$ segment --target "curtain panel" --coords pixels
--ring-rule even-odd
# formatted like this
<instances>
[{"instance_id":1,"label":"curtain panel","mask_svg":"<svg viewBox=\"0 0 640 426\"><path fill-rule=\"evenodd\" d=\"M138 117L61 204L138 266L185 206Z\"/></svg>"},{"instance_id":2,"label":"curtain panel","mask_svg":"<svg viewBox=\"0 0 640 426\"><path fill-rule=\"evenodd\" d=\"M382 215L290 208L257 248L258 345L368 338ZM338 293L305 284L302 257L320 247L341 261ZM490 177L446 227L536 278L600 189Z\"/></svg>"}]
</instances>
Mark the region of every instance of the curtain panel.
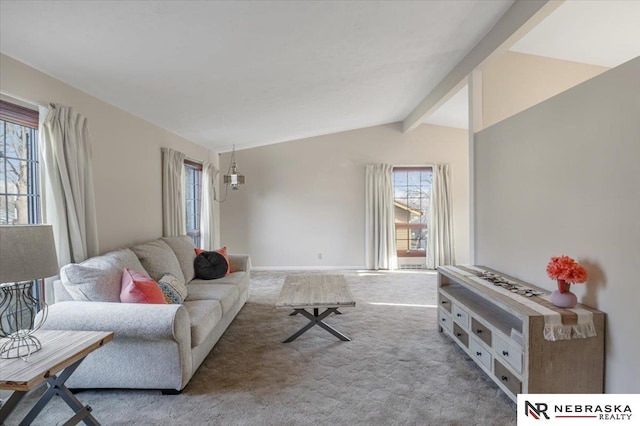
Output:
<instances>
[{"instance_id":1,"label":"curtain panel","mask_svg":"<svg viewBox=\"0 0 640 426\"><path fill-rule=\"evenodd\" d=\"M396 270L398 266L395 236L394 200L393 177L393 166L385 164L366 165L365 198L365 252L367 268L375 270L382 269Z\"/></svg>"},{"instance_id":2,"label":"curtain panel","mask_svg":"<svg viewBox=\"0 0 640 426\"><path fill-rule=\"evenodd\" d=\"M184 162L186 155L180 152L167 148L162 148L162 201L163 223L163 236L168 237L173 236L186 235L185 210L184 185Z\"/></svg>"},{"instance_id":3,"label":"curtain panel","mask_svg":"<svg viewBox=\"0 0 640 426\"><path fill-rule=\"evenodd\" d=\"M208 162L203 162L203 169L202 204L201 225L201 248L205 250L213 250L219 246L215 232L219 218L216 213L216 186L218 171L214 165Z\"/></svg>"},{"instance_id":4,"label":"curtain panel","mask_svg":"<svg viewBox=\"0 0 640 426\"><path fill-rule=\"evenodd\" d=\"M434 269L442 265L451 265L455 263L454 248L452 194L451 187L450 164L437 164L433 166L433 177L429 232L428 238L427 261L427 268Z\"/></svg>"},{"instance_id":5,"label":"curtain panel","mask_svg":"<svg viewBox=\"0 0 640 426\"><path fill-rule=\"evenodd\" d=\"M40 107L39 141L42 169L41 178L44 222L53 226L59 266L80 262L99 253L93 176L91 143L87 119L70 107L51 104L50 108Z\"/></svg>"}]
</instances>

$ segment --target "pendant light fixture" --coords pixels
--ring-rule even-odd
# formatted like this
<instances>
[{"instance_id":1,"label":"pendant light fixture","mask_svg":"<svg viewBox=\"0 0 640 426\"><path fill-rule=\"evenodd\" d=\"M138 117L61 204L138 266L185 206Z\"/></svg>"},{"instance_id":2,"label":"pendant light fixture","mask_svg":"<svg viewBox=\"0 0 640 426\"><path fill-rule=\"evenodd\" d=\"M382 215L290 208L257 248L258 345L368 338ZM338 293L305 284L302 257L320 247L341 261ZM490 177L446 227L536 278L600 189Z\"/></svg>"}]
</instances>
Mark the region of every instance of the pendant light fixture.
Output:
<instances>
[{"instance_id":1,"label":"pendant light fixture","mask_svg":"<svg viewBox=\"0 0 640 426\"><path fill-rule=\"evenodd\" d=\"M228 174L224 175L223 182L227 185L233 190L238 190L241 184L245 184L245 176L238 172L237 165L235 159L235 145L233 145L232 156L231 155L230 166L228 172Z\"/></svg>"}]
</instances>

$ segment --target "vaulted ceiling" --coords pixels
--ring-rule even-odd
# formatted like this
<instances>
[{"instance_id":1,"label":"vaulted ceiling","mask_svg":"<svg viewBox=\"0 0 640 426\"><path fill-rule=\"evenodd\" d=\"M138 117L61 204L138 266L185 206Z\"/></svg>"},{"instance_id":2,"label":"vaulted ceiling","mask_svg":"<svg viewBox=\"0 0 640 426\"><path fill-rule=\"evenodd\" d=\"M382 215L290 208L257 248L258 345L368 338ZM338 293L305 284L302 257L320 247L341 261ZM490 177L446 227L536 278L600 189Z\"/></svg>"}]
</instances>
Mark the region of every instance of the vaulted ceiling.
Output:
<instances>
[{"instance_id":1,"label":"vaulted ceiling","mask_svg":"<svg viewBox=\"0 0 640 426\"><path fill-rule=\"evenodd\" d=\"M259 2L147 1L58 1L0 2L0 51L66 83L170 131L217 151L228 151L232 145L250 147L405 120L414 109L498 21L513 1L433 1L421 2L343 2L265 1ZM510 48L514 51L612 67L640 54L640 1L585 1L568 0ZM423 121L453 127L465 127L468 114L465 88Z\"/></svg>"},{"instance_id":2,"label":"vaulted ceiling","mask_svg":"<svg viewBox=\"0 0 640 426\"><path fill-rule=\"evenodd\" d=\"M388 123L402 121L496 23L513 2L509 0L431 1L418 2L294 1L232 2L175 1L76 1L0 2L0 51L66 83L181 136L217 151L228 150L233 143L243 148Z\"/></svg>"},{"instance_id":3,"label":"vaulted ceiling","mask_svg":"<svg viewBox=\"0 0 640 426\"><path fill-rule=\"evenodd\" d=\"M510 47L510 51L612 68L640 56L640 1L618 0L567 0L542 21ZM459 128L468 128L468 89L467 85L423 121L426 123Z\"/></svg>"}]
</instances>

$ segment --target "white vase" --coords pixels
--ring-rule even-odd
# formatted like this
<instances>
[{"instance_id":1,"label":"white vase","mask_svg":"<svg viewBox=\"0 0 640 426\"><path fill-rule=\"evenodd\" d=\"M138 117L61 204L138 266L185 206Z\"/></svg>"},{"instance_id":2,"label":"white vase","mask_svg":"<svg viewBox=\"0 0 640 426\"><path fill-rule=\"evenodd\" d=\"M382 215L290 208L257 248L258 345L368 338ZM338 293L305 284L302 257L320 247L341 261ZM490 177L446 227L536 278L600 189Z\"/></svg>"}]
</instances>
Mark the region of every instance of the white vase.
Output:
<instances>
[{"instance_id":1,"label":"white vase","mask_svg":"<svg viewBox=\"0 0 640 426\"><path fill-rule=\"evenodd\" d=\"M571 292L567 291L563 293L557 290L556 290L551 293L550 299L551 303L558 307L565 308L573 308L577 303L577 296Z\"/></svg>"}]
</instances>

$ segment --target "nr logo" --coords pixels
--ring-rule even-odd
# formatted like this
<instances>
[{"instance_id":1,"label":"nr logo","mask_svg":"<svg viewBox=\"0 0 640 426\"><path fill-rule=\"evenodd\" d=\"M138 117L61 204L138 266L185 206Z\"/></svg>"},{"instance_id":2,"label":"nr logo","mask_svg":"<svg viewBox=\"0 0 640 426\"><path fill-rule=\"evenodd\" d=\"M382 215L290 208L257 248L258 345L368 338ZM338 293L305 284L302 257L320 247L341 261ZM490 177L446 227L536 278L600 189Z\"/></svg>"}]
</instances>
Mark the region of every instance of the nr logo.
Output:
<instances>
[{"instance_id":1,"label":"nr logo","mask_svg":"<svg viewBox=\"0 0 640 426\"><path fill-rule=\"evenodd\" d=\"M545 419L550 419L546 412L548 409L548 405L545 403L531 403L525 400L525 415L528 417L530 414L534 419L539 420L543 415Z\"/></svg>"}]
</instances>

